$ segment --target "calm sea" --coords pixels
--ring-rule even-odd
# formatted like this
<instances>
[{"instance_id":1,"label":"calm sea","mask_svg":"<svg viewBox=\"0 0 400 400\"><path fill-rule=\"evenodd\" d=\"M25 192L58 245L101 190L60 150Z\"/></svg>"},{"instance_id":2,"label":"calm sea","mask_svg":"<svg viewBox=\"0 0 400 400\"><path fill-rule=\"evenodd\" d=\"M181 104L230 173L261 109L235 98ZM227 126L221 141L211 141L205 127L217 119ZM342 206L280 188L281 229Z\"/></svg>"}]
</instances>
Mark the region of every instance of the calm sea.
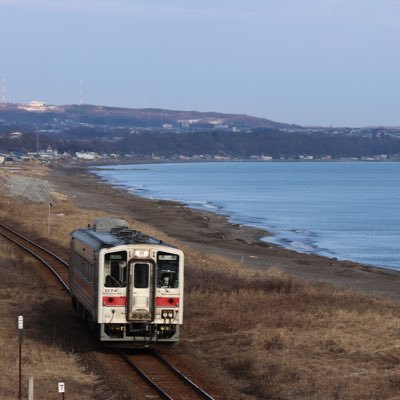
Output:
<instances>
[{"instance_id":1,"label":"calm sea","mask_svg":"<svg viewBox=\"0 0 400 400\"><path fill-rule=\"evenodd\" d=\"M210 210L228 216L232 222L260 227L272 232L274 236L266 240L297 251L351 260L378 266L400 269L400 163L333 162L224 162L220 163L194 163L172 164L127 165L99 168L92 170L113 185L125 187L135 194L146 197L182 201L191 207Z\"/></svg>"}]
</instances>

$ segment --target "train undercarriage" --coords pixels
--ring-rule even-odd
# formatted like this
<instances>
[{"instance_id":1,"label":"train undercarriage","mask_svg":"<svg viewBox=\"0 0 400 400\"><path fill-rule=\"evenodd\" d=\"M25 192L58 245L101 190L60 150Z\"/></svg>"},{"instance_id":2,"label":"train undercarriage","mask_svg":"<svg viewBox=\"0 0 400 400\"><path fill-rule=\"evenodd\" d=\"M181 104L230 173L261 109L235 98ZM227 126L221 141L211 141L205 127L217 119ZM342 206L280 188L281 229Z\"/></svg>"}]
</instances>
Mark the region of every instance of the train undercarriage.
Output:
<instances>
[{"instance_id":1,"label":"train undercarriage","mask_svg":"<svg viewBox=\"0 0 400 400\"><path fill-rule=\"evenodd\" d=\"M136 347L139 346L143 347L155 343L173 344L179 341L179 325L171 324L161 324L137 322L132 322L123 324L119 323L97 324L93 319L89 311L73 296L72 301L73 309L79 314L82 320L84 320L91 330L95 332L100 341L109 346L128 347L132 346Z\"/></svg>"}]
</instances>

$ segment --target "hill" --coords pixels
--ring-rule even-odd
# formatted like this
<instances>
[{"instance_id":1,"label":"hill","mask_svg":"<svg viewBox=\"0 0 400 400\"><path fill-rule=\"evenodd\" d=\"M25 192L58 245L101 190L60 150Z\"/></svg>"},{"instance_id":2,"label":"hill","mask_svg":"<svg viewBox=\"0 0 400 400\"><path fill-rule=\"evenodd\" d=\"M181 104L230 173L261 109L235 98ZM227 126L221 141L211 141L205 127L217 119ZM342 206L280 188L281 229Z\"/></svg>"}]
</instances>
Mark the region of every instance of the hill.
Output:
<instances>
[{"instance_id":1,"label":"hill","mask_svg":"<svg viewBox=\"0 0 400 400\"><path fill-rule=\"evenodd\" d=\"M293 126L288 124L276 122L267 119L241 114L229 114L214 112L184 111L149 108L142 109L124 108L89 105L72 105L56 106L38 102L32 102L27 105L21 104L6 104L0 108L0 119L5 122L25 124L40 123L38 124L53 123L55 120L98 125L148 127L157 128L167 125L172 127L197 128L208 128L224 126L243 128L262 128L285 129Z\"/></svg>"},{"instance_id":2,"label":"hill","mask_svg":"<svg viewBox=\"0 0 400 400\"><path fill-rule=\"evenodd\" d=\"M0 153L16 152L21 153L35 152L51 147L61 153L92 152L119 157L139 157L162 159L209 159L213 158L268 159L339 159L343 158L360 159L376 159L383 160L400 158L400 129L387 127L365 128L307 128L275 122L265 119L242 114L154 109L135 109L88 105L71 105L59 106L49 105L39 102L32 102L28 105L14 104L0 105Z\"/></svg>"}]
</instances>

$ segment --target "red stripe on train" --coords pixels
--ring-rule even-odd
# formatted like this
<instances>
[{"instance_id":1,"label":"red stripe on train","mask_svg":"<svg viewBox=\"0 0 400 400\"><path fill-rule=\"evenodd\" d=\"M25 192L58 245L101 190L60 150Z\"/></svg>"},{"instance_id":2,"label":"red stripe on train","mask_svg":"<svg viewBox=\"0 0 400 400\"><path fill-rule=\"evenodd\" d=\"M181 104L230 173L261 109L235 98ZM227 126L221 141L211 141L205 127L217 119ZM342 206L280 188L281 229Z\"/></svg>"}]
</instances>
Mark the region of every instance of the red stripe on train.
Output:
<instances>
[{"instance_id":1,"label":"red stripe on train","mask_svg":"<svg viewBox=\"0 0 400 400\"><path fill-rule=\"evenodd\" d=\"M178 307L179 305L179 298L160 297L156 297L156 299L155 303L157 307Z\"/></svg>"},{"instance_id":2,"label":"red stripe on train","mask_svg":"<svg viewBox=\"0 0 400 400\"><path fill-rule=\"evenodd\" d=\"M126 306L127 302L126 301L126 296L103 296L103 306Z\"/></svg>"}]
</instances>

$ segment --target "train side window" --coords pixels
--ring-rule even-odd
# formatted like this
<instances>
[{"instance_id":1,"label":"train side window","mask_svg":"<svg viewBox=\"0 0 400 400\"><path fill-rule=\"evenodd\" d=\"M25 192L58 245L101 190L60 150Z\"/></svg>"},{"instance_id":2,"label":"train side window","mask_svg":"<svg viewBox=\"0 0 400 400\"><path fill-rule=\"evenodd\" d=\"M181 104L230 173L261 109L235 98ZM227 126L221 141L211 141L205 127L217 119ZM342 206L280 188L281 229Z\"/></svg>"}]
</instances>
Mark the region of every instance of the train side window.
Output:
<instances>
[{"instance_id":1,"label":"train side window","mask_svg":"<svg viewBox=\"0 0 400 400\"><path fill-rule=\"evenodd\" d=\"M127 271L127 251L120 251L122 252L109 253L105 255L104 266L104 278L105 276L104 285L106 287L126 287Z\"/></svg>"},{"instance_id":2,"label":"train side window","mask_svg":"<svg viewBox=\"0 0 400 400\"><path fill-rule=\"evenodd\" d=\"M157 257L157 287L162 288L179 288L179 256L175 254L168 253L162 252L158 252Z\"/></svg>"}]
</instances>

